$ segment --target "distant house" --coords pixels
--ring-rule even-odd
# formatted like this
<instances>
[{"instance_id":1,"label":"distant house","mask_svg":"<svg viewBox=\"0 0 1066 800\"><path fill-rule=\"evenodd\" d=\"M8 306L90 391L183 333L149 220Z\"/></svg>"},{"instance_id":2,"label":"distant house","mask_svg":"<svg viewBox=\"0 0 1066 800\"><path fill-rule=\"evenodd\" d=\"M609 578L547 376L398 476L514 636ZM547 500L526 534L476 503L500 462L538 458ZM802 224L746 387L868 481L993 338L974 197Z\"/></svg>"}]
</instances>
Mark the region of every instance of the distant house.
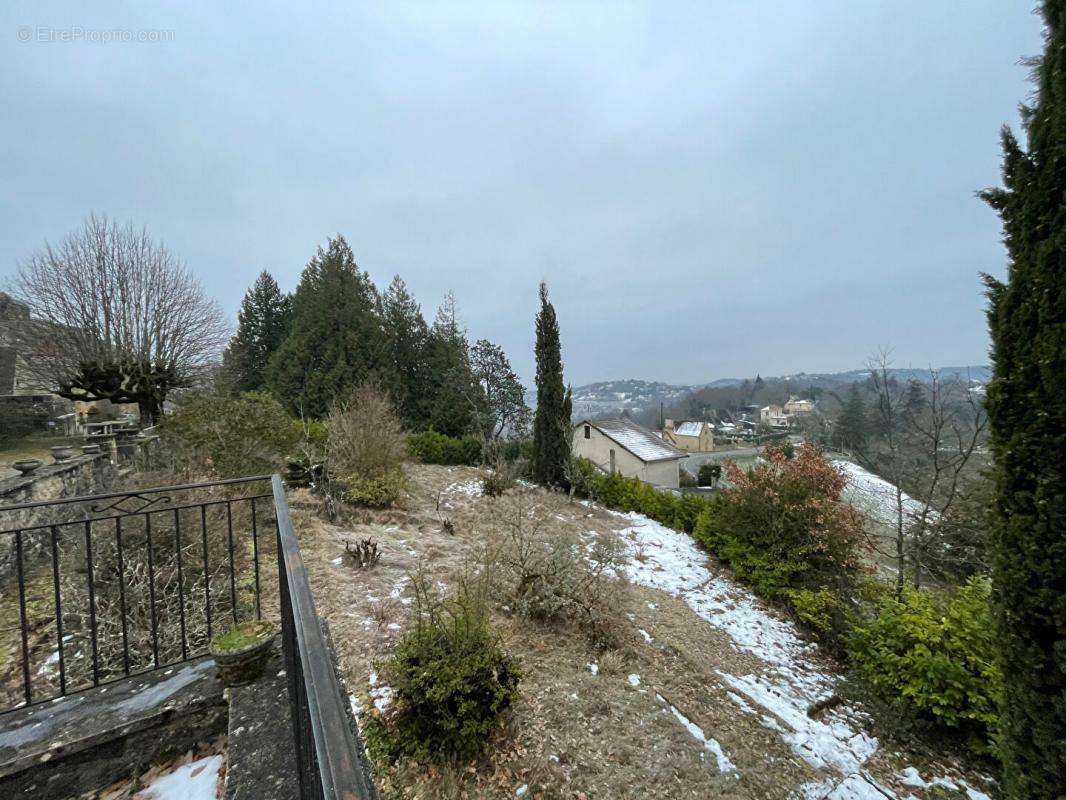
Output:
<instances>
[{"instance_id":1,"label":"distant house","mask_svg":"<svg viewBox=\"0 0 1066 800\"><path fill-rule=\"evenodd\" d=\"M713 427L710 423L702 421L676 421L668 419L664 421L663 438L677 447L688 452L709 452L714 448Z\"/></svg>"},{"instance_id":2,"label":"distant house","mask_svg":"<svg viewBox=\"0 0 1066 800\"><path fill-rule=\"evenodd\" d=\"M583 420L575 425L573 431L573 454L591 461L604 471L637 478L652 485L667 488L679 488L680 482L679 462L688 454L627 417L601 420Z\"/></svg>"},{"instance_id":3,"label":"distant house","mask_svg":"<svg viewBox=\"0 0 1066 800\"><path fill-rule=\"evenodd\" d=\"M800 399L793 396L785 403L783 410L786 414L796 416L806 416L814 413L815 409L813 402L806 399Z\"/></svg>"},{"instance_id":4,"label":"distant house","mask_svg":"<svg viewBox=\"0 0 1066 800\"><path fill-rule=\"evenodd\" d=\"M792 417L786 413L783 406L775 404L771 404L760 409L760 422L776 428L785 428L789 427Z\"/></svg>"}]
</instances>

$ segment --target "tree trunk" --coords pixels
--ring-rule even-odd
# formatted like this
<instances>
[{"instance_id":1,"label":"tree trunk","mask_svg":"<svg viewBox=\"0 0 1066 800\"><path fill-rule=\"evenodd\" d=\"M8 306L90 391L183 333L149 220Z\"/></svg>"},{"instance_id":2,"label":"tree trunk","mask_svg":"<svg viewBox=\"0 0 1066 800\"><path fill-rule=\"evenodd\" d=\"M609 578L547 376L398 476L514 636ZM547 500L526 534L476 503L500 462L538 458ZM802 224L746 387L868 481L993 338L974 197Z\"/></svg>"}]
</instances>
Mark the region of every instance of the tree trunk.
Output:
<instances>
[{"instance_id":1,"label":"tree trunk","mask_svg":"<svg viewBox=\"0 0 1066 800\"><path fill-rule=\"evenodd\" d=\"M138 405L141 428L149 427L156 424L161 414L162 404L162 398L154 396L139 398Z\"/></svg>"}]
</instances>

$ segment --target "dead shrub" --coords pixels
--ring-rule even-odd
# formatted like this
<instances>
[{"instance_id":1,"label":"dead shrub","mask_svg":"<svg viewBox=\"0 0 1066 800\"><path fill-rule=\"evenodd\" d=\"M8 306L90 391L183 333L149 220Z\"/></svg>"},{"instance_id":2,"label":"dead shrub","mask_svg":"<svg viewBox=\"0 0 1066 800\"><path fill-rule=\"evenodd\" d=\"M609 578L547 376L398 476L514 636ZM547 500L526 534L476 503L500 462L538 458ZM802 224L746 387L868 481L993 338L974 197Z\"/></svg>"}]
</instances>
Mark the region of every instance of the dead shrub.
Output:
<instances>
[{"instance_id":1,"label":"dead shrub","mask_svg":"<svg viewBox=\"0 0 1066 800\"><path fill-rule=\"evenodd\" d=\"M531 504L527 497L506 497L498 510L503 530L489 548L484 572L500 599L520 615L545 623L576 625L597 650L613 649L620 643L624 625L619 616L626 584L618 568L624 561L622 544L615 535L601 534L586 542L569 527L560 530L552 525L555 515L548 509Z\"/></svg>"},{"instance_id":2,"label":"dead shrub","mask_svg":"<svg viewBox=\"0 0 1066 800\"><path fill-rule=\"evenodd\" d=\"M370 568L376 565L380 558L380 552L377 544L372 538L362 538L354 546L348 541L345 542L345 549L348 555L357 566L362 569Z\"/></svg>"},{"instance_id":3,"label":"dead shrub","mask_svg":"<svg viewBox=\"0 0 1066 800\"><path fill-rule=\"evenodd\" d=\"M326 444L328 471L346 487L342 497L353 505L383 508L396 504L406 487L402 464L406 454L406 438L399 415L387 393L374 382L357 387L350 396L335 403L327 421Z\"/></svg>"}]
</instances>

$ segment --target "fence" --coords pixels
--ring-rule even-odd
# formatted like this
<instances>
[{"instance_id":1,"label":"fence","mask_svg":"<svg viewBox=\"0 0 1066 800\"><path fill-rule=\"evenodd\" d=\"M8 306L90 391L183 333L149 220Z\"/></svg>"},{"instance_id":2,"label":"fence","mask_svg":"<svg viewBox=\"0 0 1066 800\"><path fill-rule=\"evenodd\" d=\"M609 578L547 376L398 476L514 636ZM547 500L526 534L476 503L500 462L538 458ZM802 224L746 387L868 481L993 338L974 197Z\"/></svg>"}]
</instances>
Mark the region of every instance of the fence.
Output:
<instances>
[{"instance_id":1,"label":"fence","mask_svg":"<svg viewBox=\"0 0 1066 800\"><path fill-rule=\"evenodd\" d=\"M244 619L280 619L301 798L374 798L326 640L317 616L279 475L253 477L0 506L0 547L8 548L12 567L3 579L0 633L12 657L0 666L0 714L202 657L213 634Z\"/></svg>"}]
</instances>

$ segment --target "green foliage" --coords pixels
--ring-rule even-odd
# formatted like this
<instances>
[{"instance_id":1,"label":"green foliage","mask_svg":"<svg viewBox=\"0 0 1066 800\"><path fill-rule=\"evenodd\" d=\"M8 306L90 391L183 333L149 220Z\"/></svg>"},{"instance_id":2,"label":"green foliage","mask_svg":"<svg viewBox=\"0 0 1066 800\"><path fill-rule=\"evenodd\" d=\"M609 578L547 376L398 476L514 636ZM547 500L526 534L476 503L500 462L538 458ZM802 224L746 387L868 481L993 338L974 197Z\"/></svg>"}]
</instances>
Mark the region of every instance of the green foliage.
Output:
<instances>
[{"instance_id":1,"label":"green foliage","mask_svg":"<svg viewBox=\"0 0 1066 800\"><path fill-rule=\"evenodd\" d=\"M816 591L825 585L836 591L847 588L857 573L863 520L851 507L838 503L844 480L813 446L803 445L790 460L781 449L767 446L765 453L768 463L760 464L745 473L730 464L729 478L734 487L720 494L721 501L712 512L701 515L694 532L695 539L732 567L738 577L752 585L758 593L771 598L786 597L784 590L805 589Z\"/></svg>"},{"instance_id":2,"label":"green foliage","mask_svg":"<svg viewBox=\"0 0 1066 800\"><path fill-rule=\"evenodd\" d=\"M440 307L429 336L426 356L430 381L425 391L428 399L428 422L433 429L448 436L459 437L474 431L476 427L474 408L480 392L470 361L470 350L465 330L461 324L454 296L449 293Z\"/></svg>"},{"instance_id":3,"label":"green foliage","mask_svg":"<svg viewBox=\"0 0 1066 800\"><path fill-rule=\"evenodd\" d=\"M377 292L367 273L360 270L346 241L338 236L329 241L324 251L321 247L305 268L292 300L292 320L289 334L271 358L268 379L271 390L292 413L318 418L326 413L336 397L363 383L374 373L387 373L389 367Z\"/></svg>"},{"instance_id":4,"label":"green foliage","mask_svg":"<svg viewBox=\"0 0 1066 800\"><path fill-rule=\"evenodd\" d=\"M1004 188L986 191L983 196L1001 216L1009 262L1006 283L985 276L990 302L988 317L992 344L993 377L987 395L995 473L995 493L992 537L994 601L1004 677L1004 697L1001 736L1005 794L1009 799L1061 797L1066 767L1066 553L1066 359L1066 210L1063 200L1066 185L1063 156L1066 145L1066 11L1061 0L1043 0L1046 52L1034 63L1035 103L1022 109L1027 149L1023 149L1007 125L1002 130Z\"/></svg>"},{"instance_id":5,"label":"green foliage","mask_svg":"<svg viewBox=\"0 0 1066 800\"><path fill-rule=\"evenodd\" d=\"M699 467L698 476L698 485L703 486L716 486L722 474L722 465L713 463L704 463Z\"/></svg>"},{"instance_id":6,"label":"green foliage","mask_svg":"<svg viewBox=\"0 0 1066 800\"><path fill-rule=\"evenodd\" d=\"M597 472L592 478L590 496L607 506L624 511L636 511L670 527L690 533L695 529L700 514L716 507L718 499L694 494L678 495L660 491L638 479L623 476L617 473L610 475Z\"/></svg>"},{"instance_id":7,"label":"green foliage","mask_svg":"<svg viewBox=\"0 0 1066 800\"><path fill-rule=\"evenodd\" d=\"M852 383L848 397L837 419L833 432L833 439L836 446L845 451L861 451L865 449L871 426L869 416L858 383Z\"/></svg>"},{"instance_id":8,"label":"green foliage","mask_svg":"<svg viewBox=\"0 0 1066 800\"><path fill-rule=\"evenodd\" d=\"M798 619L812 629L816 634L834 641L845 628L844 611L844 604L840 595L827 587L823 586L815 590L805 588L784 590L783 594L789 606Z\"/></svg>"},{"instance_id":9,"label":"green foliage","mask_svg":"<svg viewBox=\"0 0 1066 800\"><path fill-rule=\"evenodd\" d=\"M393 506L402 498L406 485L406 477L401 467L396 467L370 474L352 473L342 476L341 481L344 487L342 497L345 502L351 505L373 508L387 508Z\"/></svg>"},{"instance_id":10,"label":"green foliage","mask_svg":"<svg viewBox=\"0 0 1066 800\"><path fill-rule=\"evenodd\" d=\"M570 393L564 389L563 369L558 322L554 308L548 298L547 285L542 283L539 290L541 307L536 319L536 374L537 404L533 427L533 456L531 465L533 480L545 486L562 486L565 482L565 470L570 454L572 431L570 416Z\"/></svg>"},{"instance_id":11,"label":"green foliage","mask_svg":"<svg viewBox=\"0 0 1066 800\"><path fill-rule=\"evenodd\" d=\"M477 465L481 459L481 444L477 437L470 435L459 438L450 437L435 431L427 431L420 433L412 434L407 437L408 450L423 463L451 465Z\"/></svg>"},{"instance_id":12,"label":"green foliage","mask_svg":"<svg viewBox=\"0 0 1066 800\"><path fill-rule=\"evenodd\" d=\"M267 369L271 357L281 344L287 334L291 317L291 299L280 290L276 281L269 272L263 271L243 298L238 315L238 328L224 355L223 361L226 375L235 391L242 392L259 391L266 385Z\"/></svg>"},{"instance_id":13,"label":"green foliage","mask_svg":"<svg viewBox=\"0 0 1066 800\"><path fill-rule=\"evenodd\" d=\"M906 590L901 600L887 592L875 603L874 614L856 621L849 636L848 651L858 676L885 701L900 699L916 713L978 738L985 748L995 735L999 715L997 703L1004 684L996 660L997 641L989 607L990 586L986 578L974 578L945 599L928 591Z\"/></svg>"},{"instance_id":14,"label":"green foliage","mask_svg":"<svg viewBox=\"0 0 1066 800\"><path fill-rule=\"evenodd\" d=\"M160 423L160 432L167 457L173 459L175 467L189 475L201 471L223 478L272 473L281 470L287 457L294 452L301 437L299 425L272 396L262 393L251 393L235 396L216 393L202 393L186 398L174 414L165 416Z\"/></svg>"},{"instance_id":15,"label":"green foliage","mask_svg":"<svg viewBox=\"0 0 1066 800\"><path fill-rule=\"evenodd\" d=\"M413 626L406 631L389 660L380 668L394 691L394 704L385 717L371 716L365 729L371 752L392 760L404 756L423 762L456 762L476 756L519 696L520 671L517 662L504 652L490 622L488 604L480 586L461 583L455 597L444 601L436 596L423 578L415 577L416 601Z\"/></svg>"},{"instance_id":16,"label":"green foliage","mask_svg":"<svg viewBox=\"0 0 1066 800\"><path fill-rule=\"evenodd\" d=\"M28 406L0 406L0 446L6 446L26 436L47 430L51 415L47 408L38 405Z\"/></svg>"}]
</instances>

